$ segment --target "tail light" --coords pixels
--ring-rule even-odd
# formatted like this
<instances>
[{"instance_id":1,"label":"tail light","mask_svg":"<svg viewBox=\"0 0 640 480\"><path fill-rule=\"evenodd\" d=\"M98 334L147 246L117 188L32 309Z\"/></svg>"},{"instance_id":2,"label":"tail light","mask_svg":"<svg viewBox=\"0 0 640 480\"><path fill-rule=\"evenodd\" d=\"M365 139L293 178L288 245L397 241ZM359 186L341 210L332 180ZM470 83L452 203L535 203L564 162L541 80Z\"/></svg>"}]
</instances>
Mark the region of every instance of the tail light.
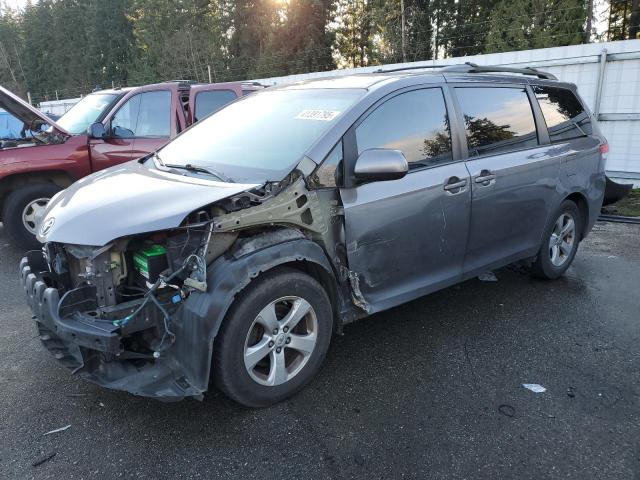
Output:
<instances>
[{"instance_id":1,"label":"tail light","mask_svg":"<svg viewBox=\"0 0 640 480\"><path fill-rule=\"evenodd\" d=\"M599 145L599 150L601 154L600 166L601 170L605 171L608 156L609 148L608 142L605 141L605 142Z\"/></svg>"}]
</instances>

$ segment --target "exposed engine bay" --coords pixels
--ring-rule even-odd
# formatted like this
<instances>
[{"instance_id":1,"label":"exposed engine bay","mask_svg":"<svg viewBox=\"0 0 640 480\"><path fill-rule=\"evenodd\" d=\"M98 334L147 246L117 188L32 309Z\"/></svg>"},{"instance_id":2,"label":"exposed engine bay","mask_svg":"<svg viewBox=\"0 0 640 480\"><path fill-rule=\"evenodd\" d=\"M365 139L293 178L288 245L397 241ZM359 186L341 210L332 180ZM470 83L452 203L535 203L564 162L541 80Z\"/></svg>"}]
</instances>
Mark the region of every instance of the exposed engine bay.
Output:
<instances>
[{"instance_id":1,"label":"exposed engine bay","mask_svg":"<svg viewBox=\"0 0 640 480\"><path fill-rule=\"evenodd\" d=\"M237 237L238 233L220 233L213 236L213 222L202 222L194 226L188 225L176 231L124 239L99 248L48 243L45 248L45 258L52 269L48 281L62 294L58 310L61 318L73 318L92 322L103 321L107 329L119 329L124 338L122 344L109 346L110 353L122 358L156 358L176 340L170 326L172 315L180 304L194 291L207 291L206 275L207 265L229 248Z\"/></svg>"}]
</instances>

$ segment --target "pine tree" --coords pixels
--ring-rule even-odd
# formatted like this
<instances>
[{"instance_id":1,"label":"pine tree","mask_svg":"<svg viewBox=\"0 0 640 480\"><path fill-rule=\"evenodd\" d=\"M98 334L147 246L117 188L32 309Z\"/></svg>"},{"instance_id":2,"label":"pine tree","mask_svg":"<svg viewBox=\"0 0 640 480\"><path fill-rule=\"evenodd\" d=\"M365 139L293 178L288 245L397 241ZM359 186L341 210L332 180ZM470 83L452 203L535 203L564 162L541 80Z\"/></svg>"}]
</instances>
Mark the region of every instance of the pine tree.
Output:
<instances>
[{"instance_id":1,"label":"pine tree","mask_svg":"<svg viewBox=\"0 0 640 480\"><path fill-rule=\"evenodd\" d=\"M434 13L432 5L434 0L395 0L391 1L378 1L375 5L375 20L379 32L378 47L380 60L384 63L393 63L398 62L423 60L432 58L432 38L433 32L432 17ZM402 34L402 7L404 3L404 55L402 47L403 43Z\"/></svg>"},{"instance_id":2,"label":"pine tree","mask_svg":"<svg viewBox=\"0 0 640 480\"><path fill-rule=\"evenodd\" d=\"M640 0L610 0L607 37L611 41L616 40L633 39L640 38Z\"/></svg>"},{"instance_id":3,"label":"pine tree","mask_svg":"<svg viewBox=\"0 0 640 480\"><path fill-rule=\"evenodd\" d=\"M484 52L489 21L491 16L500 0L441 0L440 5L442 25L438 31L441 37L438 43L448 57L472 55Z\"/></svg>"},{"instance_id":4,"label":"pine tree","mask_svg":"<svg viewBox=\"0 0 640 480\"><path fill-rule=\"evenodd\" d=\"M106 88L112 85L126 85L128 81L128 71L133 59L134 49L134 39L132 25L126 15L131 5L131 0L111 0L107 2L100 0L93 0L92 4L90 21L87 26L89 33L88 38L89 46L88 50L91 61L91 78L97 84Z\"/></svg>"},{"instance_id":5,"label":"pine tree","mask_svg":"<svg viewBox=\"0 0 640 480\"><path fill-rule=\"evenodd\" d=\"M2 9L0 6L0 84L22 96L26 96L26 78L21 59L24 45L20 27L20 17L17 12L8 8Z\"/></svg>"},{"instance_id":6,"label":"pine tree","mask_svg":"<svg viewBox=\"0 0 640 480\"><path fill-rule=\"evenodd\" d=\"M585 36L585 28L587 16L587 9L585 3L581 0L501 0L491 16L485 47L485 52L498 52L577 44L581 43Z\"/></svg>"},{"instance_id":7,"label":"pine tree","mask_svg":"<svg viewBox=\"0 0 640 480\"><path fill-rule=\"evenodd\" d=\"M332 0L291 0L283 13L284 17L278 28L273 45L272 55L267 54L266 56L276 56L280 61L279 75L305 72L329 70L335 68L332 53L332 44L334 40L334 33L329 30L329 23L332 18Z\"/></svg>"},{"instance_id":8,"label":"pine tree","mask_svg":"<svg viewBox=\"0 0 640 480\"><path fill-rule=\"evenodd\" d=\"M379 53L375 42L376 28L379 24L375 22L376 12L372 0L337 0L336 5L336 12L335 17L338 22L338 26L335 30L336 38L336 47L346 66L355 67L378 64Z\"/></svg>"},{"instance_id":9,"label":"pine tree","mask_svg":"<svg viewBox=\"0 0 640 480\"><path fill-rule=\"evenodd\" d=\"M275 57L269 52L275 41L274 37L277 26L280 20L271 0L237 0L231 3L231 29L232 33L229 48L234 70L240 78L268 75L274 68ZM273 57L272 61L268 60L269 56Z\"/></svg>"}]
</instances>

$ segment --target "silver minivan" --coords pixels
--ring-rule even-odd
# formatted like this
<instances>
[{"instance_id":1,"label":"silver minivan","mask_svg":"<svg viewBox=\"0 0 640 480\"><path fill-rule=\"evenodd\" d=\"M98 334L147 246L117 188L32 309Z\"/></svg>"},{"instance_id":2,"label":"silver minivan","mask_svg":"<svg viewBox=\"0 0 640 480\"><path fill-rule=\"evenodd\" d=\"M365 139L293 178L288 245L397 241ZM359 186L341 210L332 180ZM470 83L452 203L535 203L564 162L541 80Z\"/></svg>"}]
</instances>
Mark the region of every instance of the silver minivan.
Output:
<instances>
[{"instance_id":1,"label":"silver minivan","mask_svg":"<svg viewBox=\"0 0 640 480\"><path fill-rule=\"evenodd\" d=\"M29 252L20 265L20 273L42 342L62 362L81 377L104 386L164 400L202 397L211 381L229 397L249 407L263 407L282 400L303 388L318 372L333 334L346 324L516 261L528 262L534 276L554 280L566 271L598 216L604 193L607 144L574 86L532 68L513 69L466 64L431 70L410 69L322 79L266 89L238 100L197 123L154 154L83 178L51 199L38 229L43 249Z\"/></svg>"}]
</instances>

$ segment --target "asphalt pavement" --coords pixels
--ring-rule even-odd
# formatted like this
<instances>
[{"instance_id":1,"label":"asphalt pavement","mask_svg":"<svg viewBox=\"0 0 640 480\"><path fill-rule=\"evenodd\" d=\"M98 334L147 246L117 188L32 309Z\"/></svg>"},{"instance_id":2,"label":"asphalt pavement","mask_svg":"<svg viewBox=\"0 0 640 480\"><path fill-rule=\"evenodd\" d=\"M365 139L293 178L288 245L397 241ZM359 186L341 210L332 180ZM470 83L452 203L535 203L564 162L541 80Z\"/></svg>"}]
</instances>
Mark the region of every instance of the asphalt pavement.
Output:
<instances>
[{"instance_id":1,"label":"asphalt pavement","mask_svg":"<svg viewBox=\"0 0 640 480\"><path fill-rule=\"evenodd\" d=\"M9 245L0 225L0 479L182 478L225 479L477 478L481 479L508 478L640 479L640 226L599 223L580 249L574 264L564 278L550 283L532 279L519 268L496 270L497 282L470 281L347 326L342 337L334 337L322 372L306 390L288 401L265 410L243 409L214 391L201 402L190 400L167 404L97 387L74 377L41 347L16 276L21 252ZM547 390L540 394L524 388L522 384L539 384ZM44 433L70 425L65 431Z\"/></svg>"}]
</instances>

